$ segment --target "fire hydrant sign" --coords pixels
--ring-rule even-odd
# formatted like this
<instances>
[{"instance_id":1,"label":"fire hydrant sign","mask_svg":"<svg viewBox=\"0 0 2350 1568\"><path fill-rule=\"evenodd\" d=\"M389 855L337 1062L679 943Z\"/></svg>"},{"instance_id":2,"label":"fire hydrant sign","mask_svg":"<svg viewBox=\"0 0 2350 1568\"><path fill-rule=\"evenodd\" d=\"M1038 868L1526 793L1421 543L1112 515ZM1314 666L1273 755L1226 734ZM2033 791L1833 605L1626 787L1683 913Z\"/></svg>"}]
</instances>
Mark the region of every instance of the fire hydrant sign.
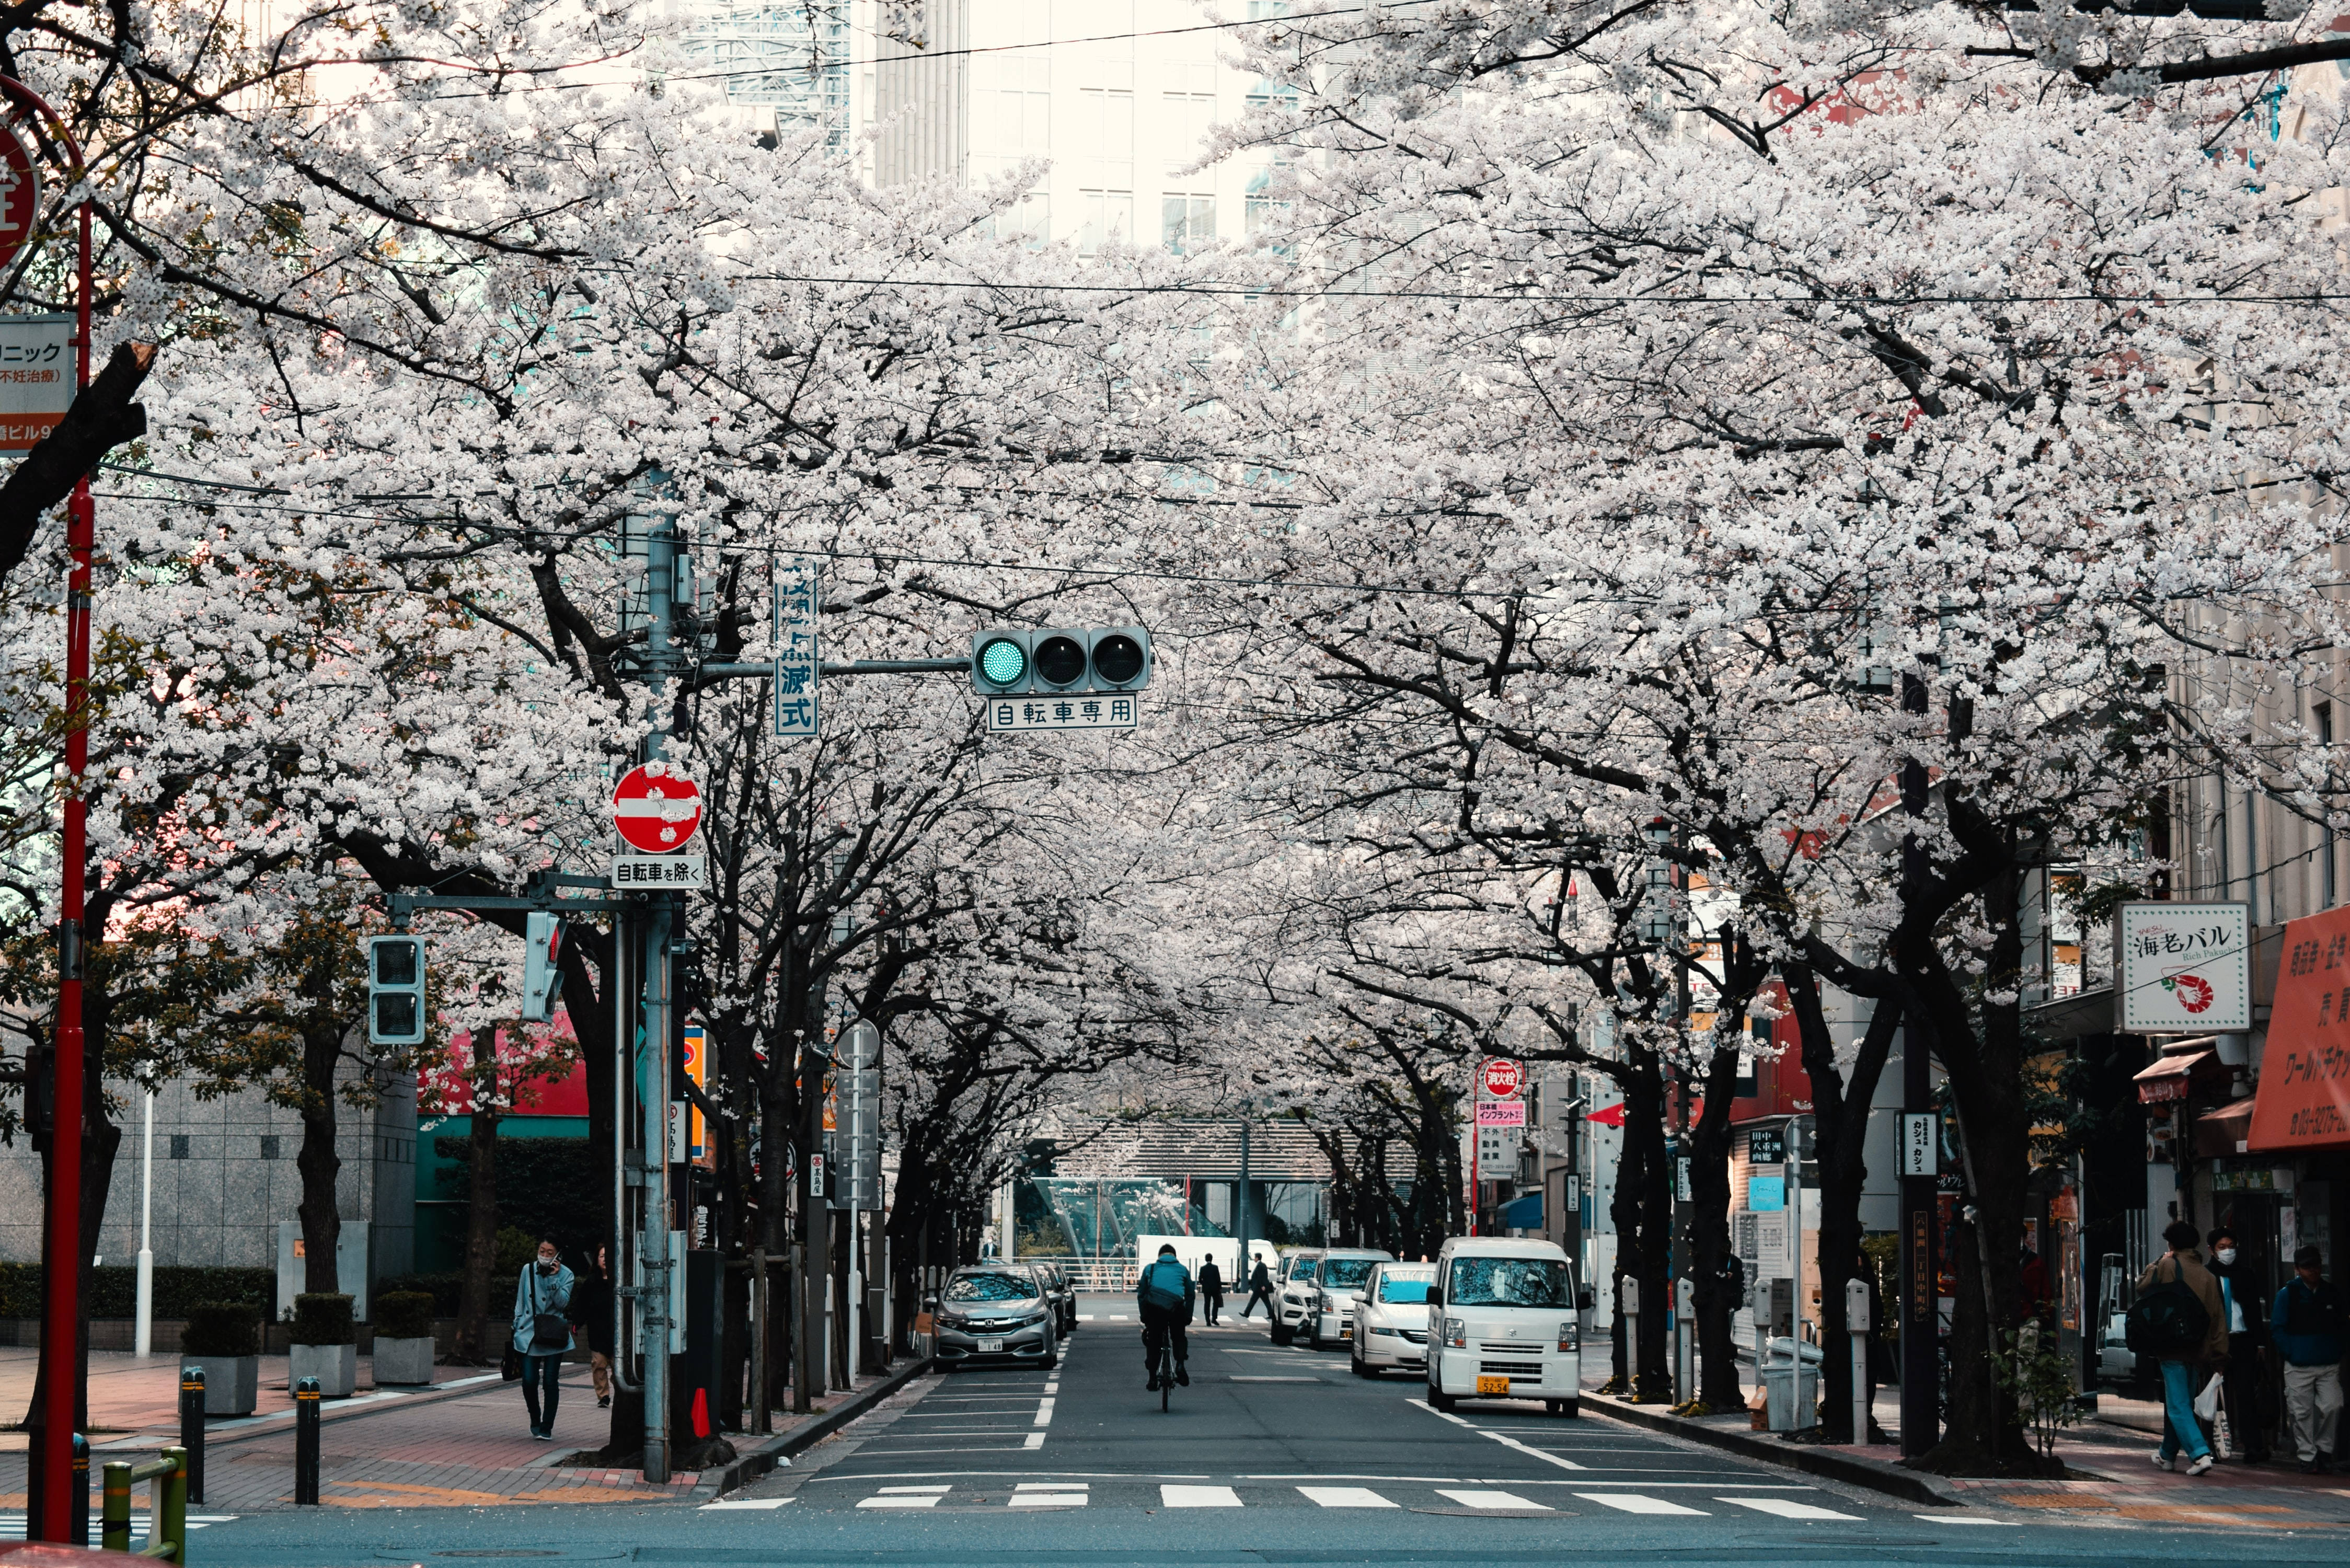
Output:
<instances>
[{"instance_id":1,"label":"fire hydrant sign","mask_svg":"<svg viewBox=\"0 0 2350 1568\"><path fill-rule=\"evenodd\" d=\"M1482 1064L1482 1080L1484 1099L1503 1100L1516 1096L1523 1080L1523 1064L1514 1059L1491 1058Z\"/></svg>"},{"instance_id":2,"label":"fire hydrant sign","mask_svg":"<svg viewBox=\"0 0 2350 1568\"><path fill-rule=\"evenodd\" d=\"M0 267L13 264L33 237L39 213L42 195L38 164L26 140L26 133L14 125L0 122Z\"/></svg>"},{"instance_id":3,"label":"fire hydrant sign","mask_svg":"<svg viewBox=\"0 0 2350 1568\"><path fill-rule=\"evenodd\" d=\"M648 855L671 854L688 846L697 832L702 811L699 786L659 760L634 767L620 779L613 793L612 810L614 827L619 837L635 849Z\"/></svg>"},{"instance_id":4,"label":"fire hydrant sign","mask_svg":"<svg viewBox=\"0 0 2350 1568\"><path fill-rule=\"evenodd\" d=\"M2116 913L2116 1029L2123 1033L2199 1033L2250 1031L2251 1024L2249 906L2244 903L2149 901L2122 904Z\"/></svg>"}]
</instances>

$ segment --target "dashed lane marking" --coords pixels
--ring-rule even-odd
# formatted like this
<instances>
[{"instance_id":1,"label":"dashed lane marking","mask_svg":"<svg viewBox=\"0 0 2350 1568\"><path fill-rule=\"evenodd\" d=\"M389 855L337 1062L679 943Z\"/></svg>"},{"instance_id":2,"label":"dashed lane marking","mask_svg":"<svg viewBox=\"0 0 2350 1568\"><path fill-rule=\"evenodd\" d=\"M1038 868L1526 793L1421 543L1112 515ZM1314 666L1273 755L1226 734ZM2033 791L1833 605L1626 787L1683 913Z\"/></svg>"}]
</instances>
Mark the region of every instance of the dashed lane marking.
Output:
<instances>
[{"instance_id":1,"label":"dashed lane marking","mask_svg":"<svg viewBox=\"0 0 2350 1568\"><path fill-rule=\"evenodd\" d=\"M1231 1486L1161 1484L1162 1506L1170 1509L1184 1508L1242 1507L1242 1501Z\"/></svg>"},{"instance_id":2,"label":"dashed lane marking","mask_svg":"<svg viewBox=\"0 0 2350 1568\"><path fill-rule=\"evenodd\" d=\"M771 1511L781 1507L794 1501L790 1496L766 1499L720 1500L702 1505L700 1511Z\"/></svg>"},{"instance_id":3,"label":"dashed lane marking","mask_svg":"<svg viewBox=\"0 0 2350 1568\"><path fill-rule=\"evenodd\" d=\"M1707 1516L1704 1511L1665 1500L1635 1493L1596 1493L1580 1491L1575 1494L1585 1501L1596 1502L1624 1512L1650 1516Z\"/></svg>"},{"instance_id":4,"label":"dashed lane marking","mask_svg":"<svg viewBox=\"0 0 2350 1568\"><path fill-rule=\"evenodd\" d=\"M1440 1489L1437 1493L1466 1508L1528 1511L1555 1511L1548 1505L1532 1501L1507 1490L1474 1489Z\"/></svg>"},{"instance_id":5,"label":"dashed lane marking","mask_svg":"<svg viewBox=\"0 0 2350 1568\"><path fill-rule=\"evenodd\" d=\"M1301 1486L1295 1489L1310 1501L1324 1508L1396 1508L1400 1506L1368 1488L1340 1486Z\"/></svg>"},{"instance_id":6,"label":"dashed lane marking","mask_svg":"<svg viewBox=\"0 0 2350 1568\"><path fill-rule=\"evenodd\" d=\"M1814 1505L1782 1498L1757 1498L1726 1496L1715 1498L1717 1501L1736 1505L1777 1517L1793 1520L1860 1521L1859 1517Z\"/></svg>"}]
</instances>

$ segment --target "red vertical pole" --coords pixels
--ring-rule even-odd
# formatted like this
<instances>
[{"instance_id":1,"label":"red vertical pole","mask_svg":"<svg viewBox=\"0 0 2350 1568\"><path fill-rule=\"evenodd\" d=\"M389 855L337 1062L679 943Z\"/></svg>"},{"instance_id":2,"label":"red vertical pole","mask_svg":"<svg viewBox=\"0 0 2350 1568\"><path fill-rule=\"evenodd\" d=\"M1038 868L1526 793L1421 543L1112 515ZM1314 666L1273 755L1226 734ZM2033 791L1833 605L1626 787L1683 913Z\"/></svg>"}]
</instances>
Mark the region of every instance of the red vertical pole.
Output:
<instances>
[{"instance_id":1,"label":"red vertical pole","mask_svg":"<svg viewBox=\"0 0 2350 1568\"><path fill-rule=\"evenodd\" d=\"M78 1363L81 1164L84 1062L81 981L85 899L86 810L82 786L87 764L94 504L86 475L68 502L68 539L72 566L68 589L66 695L68 784L63 810L59 992L54 1059L42 1358L45 1377L42 1538L86 1548L87 1541L70 1541L74 1518L72 1449L80 1374ZM91 212L84 202L78 218L77 387L88 383L91 337Z\"/></svg>"}]
</instances>

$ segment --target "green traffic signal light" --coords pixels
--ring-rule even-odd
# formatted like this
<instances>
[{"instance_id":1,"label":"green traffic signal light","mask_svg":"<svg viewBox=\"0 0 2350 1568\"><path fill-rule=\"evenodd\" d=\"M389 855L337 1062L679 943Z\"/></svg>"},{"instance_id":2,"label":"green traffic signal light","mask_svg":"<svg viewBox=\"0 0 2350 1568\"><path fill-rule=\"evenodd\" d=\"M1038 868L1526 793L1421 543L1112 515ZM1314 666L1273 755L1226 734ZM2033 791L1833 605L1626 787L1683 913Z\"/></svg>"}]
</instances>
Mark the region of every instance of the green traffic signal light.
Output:
<instances>
[{"instance_id":1,"label":"green traffic signal light","mask_svg":"<svg viewBox=\"0 0 2350 1568\"><path fill-rule=\"evenodd\" d=\"M983 644L978 657L979 671L985 680L999 687L1009 686L1018 681L1025 675L1028 659L1027 652L1014 639L999 638Z\"/></svg>"}]
</instances>

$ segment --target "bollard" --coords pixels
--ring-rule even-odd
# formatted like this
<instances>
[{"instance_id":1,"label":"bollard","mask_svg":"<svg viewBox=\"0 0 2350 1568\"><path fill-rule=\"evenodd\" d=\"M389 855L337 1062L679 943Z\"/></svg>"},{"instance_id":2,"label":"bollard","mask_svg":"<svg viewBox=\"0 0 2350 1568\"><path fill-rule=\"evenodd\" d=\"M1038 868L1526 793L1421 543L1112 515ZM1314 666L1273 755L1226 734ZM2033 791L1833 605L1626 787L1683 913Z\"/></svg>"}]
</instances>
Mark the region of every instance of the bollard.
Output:
<instances>
[{"instance_id":1,"label":"bollard","mask_svg":"<svg viewBox=\"0 0 2350 1568\"><path fill-rule=\"evenodd\" d=\"M320 1433L320 1385L315 1377L304 1377L296 1384L296 1423L295 1504L315 1506L319 1504Z\"/></svg>"},{"instance_id":2,"label":"bollard","mask_svg":"<svg viewBox=\"0 0 2350 1568\"><path fill-rule=\"evenodd\" d=\"M1627 1275L1620 1282L1621 1308L1626 1323L1627 1364L1628 1386L1625 1392L1627 1397L1638 1400L1641 1393L1641 1361L1638 1328L1639 1310L1639 1283L1636 1278Z\"/></svg>"},{"instance_id":3,"label":"bollard","mask_svg":"<svg viewBox=\"0 0 2350 1568\"><path fill-rule=\"evenodd\" d=\"M151 1504L150 1540L146 1555L161 1557L185 1567L187 1561L187 1511L189 1501L189 1451L183 1448L166 1448L160 1459L165 1468L161 1496Z\"/></svg>"},{"instance_id":4,"label":"bollard","mask_svg":"<svg viewBox=\"0 0 2350 1568\"><path fill-rule=\"evenodd\" d=\"M181 1424L181 1445L188 1456L188 1491L191 1501L201 1505L204 1501L205 1375L202 1366L183 1366L181 1376L180 1413Z\"/></svg>"},{"instance_id":5,"label":"bollard","mask_svg":"<svg viewBox=\"0 0 2350 1568\"><path fill-rule=\"evenodd\" d=\"M108 1461L102 1468L103 1492L101 1505L101 1549L107 1552L126 1553L130 1552L130 1508L132 1466L129 1461Z\"/></svg>"},{"instance_id":6,"label":"bollard","mask_svg":"<svg viewBox=\"0 0 2350 1568\"><path fill-rule=\"evenodd\" d=\"M1676 1396L1679 1401L1686 1403L1696 1399L1696 1355L1694 1337L1694 1292L1692 1280L1684 1276L1675 1281L1676 1301L1675 1321L1677 1349L1676 1370Z\"/></svg>"},{"instance_id":7,"label":"bollard","mask_svg":"<svg viewBox=\"0 0 2350 1568\"><path fill-rule=\"evenodd\" d=\"M88 1490L90 1449L87 1438L78 1432L73 1436L71 1445L71 1468L74 1478L68 1517L68 1541L78 1549L87 1549L89 1542Z\"/></svg>"}]
</instances>

